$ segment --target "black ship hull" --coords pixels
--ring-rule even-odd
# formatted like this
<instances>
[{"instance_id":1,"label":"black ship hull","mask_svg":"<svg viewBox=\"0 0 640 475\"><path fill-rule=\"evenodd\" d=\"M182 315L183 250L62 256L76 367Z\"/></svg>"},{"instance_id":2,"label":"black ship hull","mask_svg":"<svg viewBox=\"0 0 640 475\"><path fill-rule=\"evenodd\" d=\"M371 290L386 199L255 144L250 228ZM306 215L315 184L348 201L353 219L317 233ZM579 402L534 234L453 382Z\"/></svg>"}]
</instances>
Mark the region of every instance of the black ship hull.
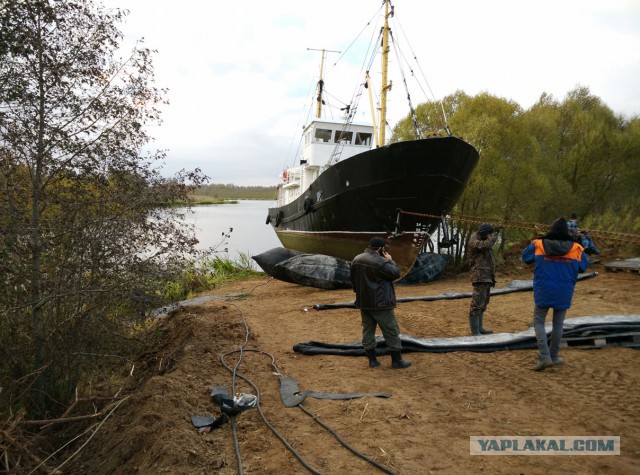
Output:
<instances>
[{"instance_id":1,"label":"black ship hull","mask_svg":"<svg viewBox=\"0 0 640 475\"><path fill-rule=\"evenodd\" d=\"M339 162L324 171L301 196L286 205L270 208L267 223L271 224L284 247L308 253L325 254L349 261L366 248L371 237L378 235L389 239L390 253L404 274L409 271L424 243L437 228L442 215L448 214L459 198L478 160L478 153L473 146L456 137L434 137L425 139L396 143L364 152Z\"/></svg>"}]
</instances>

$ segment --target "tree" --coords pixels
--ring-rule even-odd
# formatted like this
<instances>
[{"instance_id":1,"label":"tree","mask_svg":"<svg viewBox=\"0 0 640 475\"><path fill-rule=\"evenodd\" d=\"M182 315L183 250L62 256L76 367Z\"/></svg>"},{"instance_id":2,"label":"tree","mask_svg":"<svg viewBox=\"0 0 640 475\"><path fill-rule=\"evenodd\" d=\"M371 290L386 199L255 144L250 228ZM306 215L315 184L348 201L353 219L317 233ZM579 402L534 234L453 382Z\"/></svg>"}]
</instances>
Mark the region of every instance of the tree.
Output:
<instances>
[{"instance_id":1,"label":"tree","mask_svg":"<svg viewBox=\"0 0 640 475\"><path fill-rule=\"evenodd\" d=\"M574 201L572 210L576 211L583 216L589 213L599 213L602 209L602 205L607 202L609 194L616 185L624 171L624 163L619 159L622 151L620 142L623 125L623 118L617 116L585 87L579 87L569 92L560 107L559 138L558 160L562 174L569 185Z\"/></svg>"},{"instance_id":2,"label":"tree","mask_svg":"<svg viewBox=\"0 0 640 475\"><path fill-rule=\"evenodd\" d=\"M566 215L568 205L576 202L576 197L562 171L561 161L559 160L561 137L559 133L562 117L561 104L550 95L543 93L538 101L528 110L524 112L523 117L532 139L537 145L541 159L536 170L531 171L538 177L544 177L548 184L547 188L542 192L535 195L539 208L533 212L530 218L542 223L550 223L559 216ZM568 209L573 209L570 205Z\"/></svg>"},{"instance_id":3,"label":"tree","mask_svg":"<svg viewBox=\"0 0 640 475\"><path fill-rule=\"evenodd\" d=\"M454 214L469 216L467 220L454 223L456 230L461 233L461 243L456 252L456 263L460 265L467 238L483 219L498 224L502 222L521 221L537 215L544 203L530 197L548 194L550 184L546 175L539 172L541 157L540 148L530 133L521 107L516 103L484 93L471 97L460 91L444 99L442 107L449 119L450 129L476 147L480 154L480 160L454 210ZM440 103L424 103L416 109L422 130L446 131L449 127L444 124ZM394 139L412 138L407 125L408 117L396 127ZM525 234L516 230L510 230L503 234L502 247L508 245L508 237L520 238Z\"/></svg>"},{"instance_id":4,"label":"tree","mask_svg":"<svg viewBox=\"0 0 640 475\"><path fill-rule=\"evenodd\" d=\"M568 93L564 101L559 102L544 93L540 99L525 115L531 133L540 147L544 162L544 169L539 171L547 175L553 192L545 197L541 195L546 212L541 213L539 219L546 222L575 211L581 218L581 226L596 224L620 231L620 226L629 230L634 228L634 219L627 218L638 213L637 172L639 163L638 140L636 129L637 117L628 121L615 114L585 87L578 87Z\"/></svg>"},{"instance_id":5,"label":"tree","mask_svg":"<svg viewBox=\"0 0 640 475\"><path fill-rule=\"evenodd\" d=\"M142 156L142 148L152 140L145 127L160 121L159 110L165 91L154 86L152 51L137 45L126 59L114 57L123 37L117 26L126 13L97 6L92 0L9 0L0 11L0 267L4 270L0 297L0 358L3 362L1 377L5 403L24 408L29 416L42 417L61 413L74 393L85 391L88 383L106 363L104 355L125 355L127 327L141 315L131 309L144 309L154 302L164 281L179 272L186 259L198 259L192 230L180 224L178 212L169 206L175 201L188 201L188 192L206 179L198 170L180 173L171 180L163 179L154 164L165 155L160 151Z\"/></svg>"}]
</instances>

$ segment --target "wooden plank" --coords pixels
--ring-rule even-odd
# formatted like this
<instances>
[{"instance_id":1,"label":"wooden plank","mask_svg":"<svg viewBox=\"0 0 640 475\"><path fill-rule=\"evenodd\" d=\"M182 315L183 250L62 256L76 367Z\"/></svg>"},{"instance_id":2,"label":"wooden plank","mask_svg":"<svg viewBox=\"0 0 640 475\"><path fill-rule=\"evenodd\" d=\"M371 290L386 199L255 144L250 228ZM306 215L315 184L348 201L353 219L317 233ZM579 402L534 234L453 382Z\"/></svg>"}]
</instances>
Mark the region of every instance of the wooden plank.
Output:
<instances>
[{"instance_id":1,"label":"wooden plank","mask_svg":"<svg viewBox=\"0 0 640 475\"><path fill-rule=\"evenodd\" d=\"M601 348L611 346L640 347L640 332L626 332L603 335L597 335L578 337L563 338L560 346L563 348Z\"/></svg>"},{"instance_id":2,"label":"wooden plank","mask_svg":"<svg viewBox=\"0 0 640 475\"><path fill-rule=\"evenodd\" d=\"M640 258L631 258L627 259L618 261L614 261L604 264L606 270L613 272L625 272L640 273Z\"/></svg>"}]
</instances>

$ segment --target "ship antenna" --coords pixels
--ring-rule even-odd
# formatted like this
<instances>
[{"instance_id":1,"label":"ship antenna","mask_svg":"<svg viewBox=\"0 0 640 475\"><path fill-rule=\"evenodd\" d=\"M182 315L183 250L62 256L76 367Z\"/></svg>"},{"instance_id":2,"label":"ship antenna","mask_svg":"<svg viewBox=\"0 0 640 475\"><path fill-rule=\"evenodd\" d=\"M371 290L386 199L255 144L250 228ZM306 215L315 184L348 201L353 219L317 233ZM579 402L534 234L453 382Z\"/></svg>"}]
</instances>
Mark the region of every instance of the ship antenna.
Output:
<instances>
[{"instance_id":1,"label":"ship antenna","mask_svg":"<svg viewBox=\"0 0 640 475\"><path fill-rule=\"evenodd\" d=\"M340 51L321 49L307 48L308 51L322 51L321 59L319 81L318 80L317 91L316 118L321 118L322 110L322 106L324 103L322 96L324 91L324 81L323 77L325 57L327 52L341 53Z\"/></svg>"}]
</instances>

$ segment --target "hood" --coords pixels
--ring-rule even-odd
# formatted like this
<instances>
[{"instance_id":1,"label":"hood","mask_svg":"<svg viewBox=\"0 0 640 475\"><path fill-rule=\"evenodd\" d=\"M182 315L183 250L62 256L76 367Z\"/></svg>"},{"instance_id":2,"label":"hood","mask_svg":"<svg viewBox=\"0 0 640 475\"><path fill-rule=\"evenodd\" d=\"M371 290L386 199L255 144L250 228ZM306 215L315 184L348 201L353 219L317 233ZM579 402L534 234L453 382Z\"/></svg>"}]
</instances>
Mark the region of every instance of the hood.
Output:
<instances>
[{"instance_id":1,"label":"hood","mask_svg":"<svg viewBox=\"0 0 640 475\"><path fill-rule=\"evenodd\" d=\"M569 240L562 240L548 239L544 238L542 242L545 253L548 256L562 256L568 253L576 242Z\"/></svg>"}]
</instances>

